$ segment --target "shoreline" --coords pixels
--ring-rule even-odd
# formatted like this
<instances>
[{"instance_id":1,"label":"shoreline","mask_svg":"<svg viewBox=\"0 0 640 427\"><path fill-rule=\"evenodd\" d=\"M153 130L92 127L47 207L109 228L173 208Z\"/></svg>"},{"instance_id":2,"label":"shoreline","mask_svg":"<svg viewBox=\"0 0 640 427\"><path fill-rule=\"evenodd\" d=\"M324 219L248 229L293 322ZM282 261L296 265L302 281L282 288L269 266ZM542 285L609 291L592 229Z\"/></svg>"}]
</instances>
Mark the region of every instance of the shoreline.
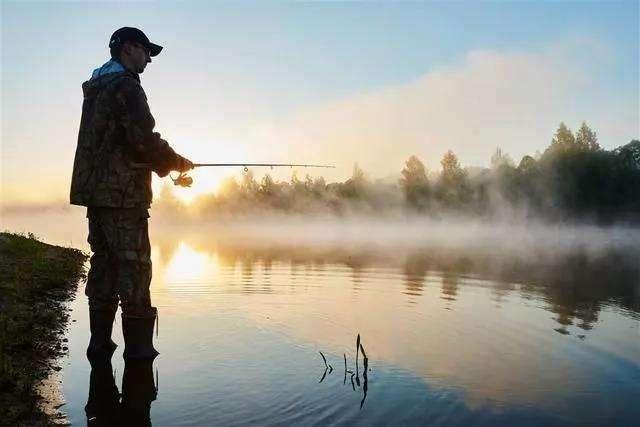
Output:
<instances>
[{"instance_id":1,"label":"shoreline","mask_svg":"<svg viewBox=\"0 0 640 427\"><path fill-rule=\"evenodd\" d=\"M41 242L32 234L25 235L1 232L0 240L0 406L4 421L11 425L49 425L60 421L60 414L47 410L47 397L42 394L42 386L47 379L61 369L56 363L57 359L67 353L65 334L69 320L68 302L74 298L79 281L85 277L84 264L88 256L77 249L51 245Z\"/></svg>"}]
</instances>

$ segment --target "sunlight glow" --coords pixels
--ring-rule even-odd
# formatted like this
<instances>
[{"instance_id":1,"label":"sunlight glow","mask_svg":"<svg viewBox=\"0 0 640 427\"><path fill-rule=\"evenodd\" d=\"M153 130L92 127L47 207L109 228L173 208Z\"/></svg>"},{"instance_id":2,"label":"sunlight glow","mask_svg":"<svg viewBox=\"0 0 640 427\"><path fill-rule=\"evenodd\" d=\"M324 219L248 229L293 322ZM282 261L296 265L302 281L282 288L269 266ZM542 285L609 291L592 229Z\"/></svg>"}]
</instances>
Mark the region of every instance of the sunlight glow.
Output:
<instances>
[{"instance_id":1,"label":"sunlight glow","mask_svg":"<svg viewBox=\"0 0 640 427\"><path fill-rule=\"evenodd\" d=\"M212 169L210 170L193 170L187 174L193 178L193 182L192 186L187 188L178 186L172 186L173 194L183 203L188 204L198 196L206 194L216 193L225 176L225 171Z\"/></svg>"},{"instance_id":2,"label":"sunlight glow","mask_svg":"<svg viewBox=\"0 0 640 427\"><path fill-rule=\"evenodd\" d=\"M221 185L225 179L233 175L230 171L216 170L211 170L198 170L189 172L188 175L193 178L193 182L192 186L187 188L174 185L168 177L164 178L155 177L152 183L152 188L154 199L159 200L163 199L163 186L170 188L170 193L185 205L189 205L196 197L207 194L217 194ZM177 178L177 173L173 171L172 176Z\"/></svg>"},{"instance_id":3,"label":"sunlight glow","mask_svg":"<svg viewBox=\"0 0 640 427\"><path fill-rule=\"evenodd\" d=\"M181 288L186 285L191 288L206 284L207 278L214 277L218 269L217 258L195 250L184 242L180 242L179 246L175 251L164 272L164 279L166 284L169 289L176 288Z\"/></svg>"}]
</instances>

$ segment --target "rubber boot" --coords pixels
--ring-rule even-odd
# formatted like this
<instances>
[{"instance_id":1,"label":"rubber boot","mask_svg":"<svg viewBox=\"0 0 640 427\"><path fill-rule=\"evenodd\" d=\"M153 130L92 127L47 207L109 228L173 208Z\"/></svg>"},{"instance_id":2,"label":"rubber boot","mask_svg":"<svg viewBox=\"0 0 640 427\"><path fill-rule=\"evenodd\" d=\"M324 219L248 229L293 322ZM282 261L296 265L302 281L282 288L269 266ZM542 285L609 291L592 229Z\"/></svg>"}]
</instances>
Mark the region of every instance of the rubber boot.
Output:
<instances>
[{"instance_id":1,"label":"rubber boot","mask_svg":"<svg viewBox=\"0 0 640 427\"><path fill-rule=\"evenodd\" d=\"M103 357L111 357L117 345L111 339L113 324L117 308L116 310L90 310L90 326L91 336L88 348L86 353L88 358Z\"/></svg>"},{"instance_id":2,"label":"rubber boot","mask_svg":"<svg viewBox=\"0 0 640 427\"><path fill-rule=\"evenodd\" d=\"M157 315L157 311L156 307L152 307L149 316L128 316L122 315L122 325L125 344L125 349L123 355L124 359L154 359L159 353L153 346L153 335L154 325Z\"/></svg>"}]
</instances>

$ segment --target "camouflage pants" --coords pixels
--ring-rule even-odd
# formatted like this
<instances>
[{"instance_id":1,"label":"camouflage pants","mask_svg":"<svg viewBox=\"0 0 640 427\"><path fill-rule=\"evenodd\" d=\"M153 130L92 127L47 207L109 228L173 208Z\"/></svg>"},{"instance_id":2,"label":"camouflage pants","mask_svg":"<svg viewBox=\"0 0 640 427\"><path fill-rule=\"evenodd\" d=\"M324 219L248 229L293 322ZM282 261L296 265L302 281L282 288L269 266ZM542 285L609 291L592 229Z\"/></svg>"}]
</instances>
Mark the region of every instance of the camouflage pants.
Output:
<instances>
[{"instance_id":1,"label":"camouflage pants","mask_svg":"<svg viewBox=\"0 0 640 427\"><path fill-rule=\"evenodd\" d=\"M91 248L92 254L85 293L88 297L90 310L115 310L120 299L123 315L142 316L149 314L151 305L149 288L151 283L152 269L148 231L148 221L149 215L146 209L88 208L87 215L89 226L88 242Z\"/></svg>"}]
</instances>

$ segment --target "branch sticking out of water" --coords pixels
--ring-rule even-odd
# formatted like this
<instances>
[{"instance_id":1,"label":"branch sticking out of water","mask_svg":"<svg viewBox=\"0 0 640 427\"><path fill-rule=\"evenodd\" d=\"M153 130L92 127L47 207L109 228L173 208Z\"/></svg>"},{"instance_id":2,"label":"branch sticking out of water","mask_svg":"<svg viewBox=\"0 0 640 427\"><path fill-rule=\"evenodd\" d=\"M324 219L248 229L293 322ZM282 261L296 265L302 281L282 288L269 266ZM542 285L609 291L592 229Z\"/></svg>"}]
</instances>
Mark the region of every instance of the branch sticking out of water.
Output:
<instances>
[{"instance_id":1,"label":"branch sticking out of water","mask_svg":"<svg viewBox=\"0 0 640 427\"><path fill-rule=\"evenodd\" d=\"M346 355L347 354L343 353L344 359L344 374L343 385L347 384L346 383L347 367Z\"/></svg>"},{"instance_id":2,"label":"branch sticking out of water","mask_svg":"<svg viewBox=\"0 0 640 427\"><path fill-rule=\"evenodd\" d=\"M358 332L356 340L356 368L355 372L348 369L346 353L343 353L344 369L343 385L347 384L346 383L347 374L350 374L350 379L353 391L356 391L356 387L360 389L361 385L359 374L359 354L362 353L364 366L362 389L363 389L363 397L360 403L360 408L361 410L367 397L368 387L368 358L360 337ZM325 366L324 372L319 382L323 382L327 375L332 372L333 368L327 361L327 360L323 353L319 351Z\"/></svg>"},{"instance_id":3,"label":"branch sticking out of water","mask_svg":"<svg viewBox=\"0 0 640 427\"><path fill-rule=\"evenodd\" d=\"M323 382L323 381L325 378L327 374L328 368L325 368L324 372L320 380L319 379L319 383Z\"/></svg>"},{"instance_id":4,"label":"branch sticking out of water","mask_svg":"<svg viewBox=\"0 0 640 427\"><path fill-rule=\"evenodd\" d=\"M365 355L363 361L364 366L363 379L363 397L360 404L360 411L362 408L364 403L367 396L368 386L368 377L367 373L368 369L368 359ZM363 349L363 355L365 354Z\"/></svg>"},{"instance_id":5,"label":"branch sticking out of water","mask_svg":"<svg viewBox=\"0 0 640 427\"><path fill-rule=\"evenodd\" d=\"M329 374L333 371L333 367L329 364L328 364L324 355L320 350L319 353L321 356L323 360L325 366L325 370L322 377L319 382L320 383L324 380L328 372Z\"/></svg>"},{"instance_id":6,"label":"branch sticking out of water","mask_svg":"<svg viewBox=\"0 0 640 427\"><path fill-rule=\"evenodd\" d=\"M321 351L319 351L319 353L321 356L323 360L325 366L327 369L328 365L325 357Z\"/></svg>"},{"instance_id":7,"label":"branch sticking out of water","mask_svg":"<svg viewBox=\"0 0 640 427\"><path fill-rule=\"evenodd\" d=\"M358 359L359 355L360 339L360 335L358 332L357 336L356 345L356 372L358 372Z\"/></svg>"}]
</instances>

